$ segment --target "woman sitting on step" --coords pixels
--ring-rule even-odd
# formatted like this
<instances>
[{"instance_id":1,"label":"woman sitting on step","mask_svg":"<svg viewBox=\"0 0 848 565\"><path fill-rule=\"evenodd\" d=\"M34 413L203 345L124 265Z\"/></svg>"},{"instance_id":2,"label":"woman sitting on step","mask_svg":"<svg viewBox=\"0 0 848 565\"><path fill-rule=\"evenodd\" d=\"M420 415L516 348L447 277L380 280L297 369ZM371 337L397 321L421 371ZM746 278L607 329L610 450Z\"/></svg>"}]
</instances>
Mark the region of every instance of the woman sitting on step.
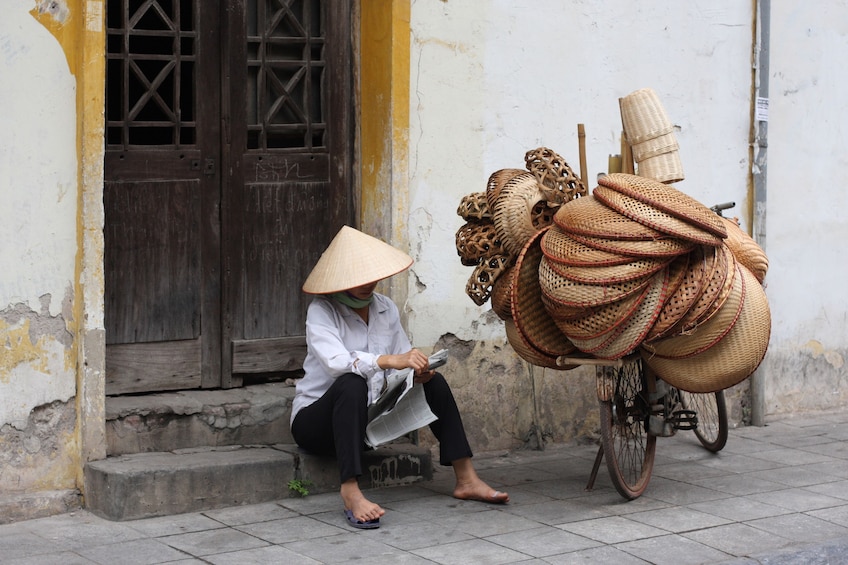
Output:
<instances>
[{"instance_id":1,"label":"woman sitting on step","mask_svg":"<svg viewBox=\"0 0 848 565\"><path fill-rule=\"evenodd\" d=\"M307 355L303 365L304 377L298 381L292 409L291 432L299 446L315 454L335 456L338 460L344 511L350 524L359 528L377 528L385 510L365 497L357 482L362 470L368 407L378 397L390 372L409 368L414 370L414 382L422 383L427 402L437 419L429 425L440 445L440 464L452 466L456 477L454 498L500 503L509 501L508 494L491 489L477 474L471 462L472 454L455 400L448 384L440 373L430 370L428 356L412 347L401 324L397 306L387 297L374 291L379 281L405 270L413 263L411 257L380 240L344 225L323 254L303 285L303 292L316 295L308 307L306 323Z\"/></svg>"}]
</instances>

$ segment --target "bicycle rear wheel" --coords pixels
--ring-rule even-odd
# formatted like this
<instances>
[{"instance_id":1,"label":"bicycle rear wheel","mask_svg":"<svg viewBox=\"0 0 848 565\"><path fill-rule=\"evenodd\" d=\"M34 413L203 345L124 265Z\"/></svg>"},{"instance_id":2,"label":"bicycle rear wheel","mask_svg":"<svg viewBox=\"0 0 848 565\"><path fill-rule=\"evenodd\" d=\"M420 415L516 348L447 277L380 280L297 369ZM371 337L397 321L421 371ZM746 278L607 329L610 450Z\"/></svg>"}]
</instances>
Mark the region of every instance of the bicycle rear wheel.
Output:
<instances>
[{"instance_id":1,"label":"bicycle rear wheel","mask_svg":"<svg viewBox=\"0 0 848 565\"><path fill-rule=\"evenodd\" d=\"M609 400L600 400L600 410L602 442L603 449L611 479L616 489L624 498L631 500L637 498L645 491L651 476L654 460L656 444L656 436L648 433L647 426L651 411L651 405L648 399L649 390L654 390L654 375L644 370L642 359L638 359L625 363L618 371L615 380L614 391Z\"/></svg>"},{"instance_id":2,"label":"bicycle rear wheel","mask_svg":"<svg viewBox=\"0 0 848 565\"><path fill-rule=\"evenodd\" d=\"M694 431L697 438L706 449L712 452L718 452L726 445L728 434L728 421L726 403L723 391L702 394L685 392L681 390L680 395L681 403L684 409L694 410L697 414L698 424Z\"/></svg>"}]
</instances>

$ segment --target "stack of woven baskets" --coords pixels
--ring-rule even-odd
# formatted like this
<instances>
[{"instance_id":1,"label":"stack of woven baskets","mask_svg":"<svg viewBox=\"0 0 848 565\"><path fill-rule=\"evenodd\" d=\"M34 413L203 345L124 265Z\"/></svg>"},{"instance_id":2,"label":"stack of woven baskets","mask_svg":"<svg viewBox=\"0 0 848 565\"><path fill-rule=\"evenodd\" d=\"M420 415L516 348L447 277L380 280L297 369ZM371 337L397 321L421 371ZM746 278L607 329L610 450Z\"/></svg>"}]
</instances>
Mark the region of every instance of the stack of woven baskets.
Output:
<instances>
[{"instance_id":1,"label":"stack of woven baskets","mask_svg":"<svg viewBox=\"0 0 848 565\"><path fill-rule=\"evenodd\" d=\"M643 133L633 138L656 149L641 153L640 175L617 173L602 176L591 195L561 156L544 147L525 154L526 170L504 168L491 174L485 191L464 196L457 212L466 222L456 233L456 248L463 264L475 267L465 291L478 306L491 299L492 309L504 323L509 343L523 359L535 365L561 370L575 367L558 363L560 357L588 356L613 361L638 351L654 373L678 389L698 393L714 392L734 385L748 377L762 361L770 339L771 317L762 283L769 263L762 249L733 221L724 218L669 184L683 177L669 127L659 127L657 136ZM653 158L660 179L644 177ZM630 111L622 100L622 118ZM644 97L644 90L630 96Z\"/></svg>"},{"instance_id":2,"label":"stack of woven baskets","mask_svg":"<svg viewBox=\"0 0 848 565\"><path fill-rule=\"evenodd\" d=\"M466 293L479 306L491 299L492 309L506 324L506 333L511 345L522 358L533 364L558 369L566 368L557 365L557 357L577 352L576 348L559 330L542 304L538 274L541 252L538 246L528 245L531 241L538 241L544 231L553 224L554 215L563 204L581 196L587 196L587 189L563 158L551 149L540 147L525 154L525 169L501 169L490 175L485 192L471 193L462 199L457 212L466 222L456 233L456 248L463 265L475 267L466 285Z\"/></svg>"},{"instance_id":3,"label":"stack of woven baskets","mask_svg":"<svg viewBox=\"0 0 848 565\"><path fill-rule=\"evenodd\" d=\"M576 189L558 203L549 204L535 175L508 168L491 175L485 196L467 195L457 212L468 221L457 233L457 249L464 264L476 266L465 290L479 306L491 297L493 311L504 321L509 342L521 357L532 364L562 370L572 367L559 365L556 358L582 353L600 359L618 359L638 350L655 373L672 385L691 392L712 392L733 386L751 374L763 359L770 335L770 312L762 284L769 264L761 248L731 220L723 218L675 188L652 179L620 173L603 176L590 196L575 182Z\"/></svg>"},{"instance_id":4,"label":"stack of woven baskets","mask_svg":"<svg viewBox=\"0 0 848 565\"><path fill-rule=\"evenodd\" d=\"M695 200L671 186L644 177L618 173L602 177L592 195L562 206L539 240L542 256L538 273L545 310L557 327L581 352L603 359L618 359L639 349L648 365L668 383L691 392L714 392L736 384L754 372L765 354L770 334L770 310L761 284L769 264L763 250L732 221L722 218Z\"/></svg>"}]
</instances>

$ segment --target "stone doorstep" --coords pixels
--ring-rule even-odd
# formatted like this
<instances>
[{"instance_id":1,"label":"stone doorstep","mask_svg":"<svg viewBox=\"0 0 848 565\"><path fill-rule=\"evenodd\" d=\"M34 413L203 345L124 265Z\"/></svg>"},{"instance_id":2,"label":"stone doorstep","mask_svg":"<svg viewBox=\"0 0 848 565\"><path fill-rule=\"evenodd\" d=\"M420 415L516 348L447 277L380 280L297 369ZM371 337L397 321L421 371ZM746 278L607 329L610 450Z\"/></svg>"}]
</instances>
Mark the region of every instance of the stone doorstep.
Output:
<instances>
[{"instance_id":1,"label":"stone doorstep","mask_svg":"<svg viewBox=\"0 0 848 565\"><path fill-rule=\"evenodd\" d=\"M294 387L281 383L266 383L224 390L192 390L106 398L106 439L107 455L112 456L150 452L167 452L200 446L267 445L294 443L289 426Z\"/></svg>"},{"instance_id":2,"label":"stone doorstep","mask_svg":"<svg viewBox=\"0 0 848 565\"><path fill-rule=\"evenodd\" d=\"M289 489L287 484L293 479L300 479L309 491L315 494L339 490L338 468L335 459L307 454L291 443L272 446L240 446L195 448L176 451L122 455L88 463L85 469L85 505L87 510L106 519L120 521L201 511L224 507L267 502L300 495ZM360 485L366 489L413 483L433 479L432 457L428 449L408 443L393 443L366 453Z\"/></svg>"}]
</instances>

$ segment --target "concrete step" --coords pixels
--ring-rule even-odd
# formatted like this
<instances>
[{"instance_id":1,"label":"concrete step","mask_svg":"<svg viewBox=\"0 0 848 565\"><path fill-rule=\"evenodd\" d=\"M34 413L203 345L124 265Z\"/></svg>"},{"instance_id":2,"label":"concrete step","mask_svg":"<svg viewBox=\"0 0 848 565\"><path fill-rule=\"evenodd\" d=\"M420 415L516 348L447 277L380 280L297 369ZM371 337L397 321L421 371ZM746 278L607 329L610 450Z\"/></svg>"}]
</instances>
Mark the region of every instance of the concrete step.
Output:
<instances>
[{"instance_id":1,"label":"concrete step","mask_svg":"<svg viewBox=\"0 0 848 565\"><path fill-rule=\"evenodd\" d=\"M87 509L104 518L118 521L201 511L224 507L272 501L300 495L289 488L289 481L299 479L311 493L337 492L339 488L338 468L335 459L307 454L292 444L277 444L272 446L238 446L193 448L170 451L119 455L88 463L85 469L85 501ZM429 450L410 443L396 442L365 453L365 472L360 481L361 488L373 488L412 483L432 479L433 473L432 457Z\"/></svg>"},{"instance_id":2,"label":"concrete step","mask_svg":"<svg viewBox=\"0 0 848 565\"><path fill-rule=\"evenodd\" d=\"M260 445L294 443L289 426L294 386L281 382L254 385L224 390L192 390L132 396L106 397L106 432L107 456L151 452L165 452L201 446Z\"/></svg>"}]
</instances>

